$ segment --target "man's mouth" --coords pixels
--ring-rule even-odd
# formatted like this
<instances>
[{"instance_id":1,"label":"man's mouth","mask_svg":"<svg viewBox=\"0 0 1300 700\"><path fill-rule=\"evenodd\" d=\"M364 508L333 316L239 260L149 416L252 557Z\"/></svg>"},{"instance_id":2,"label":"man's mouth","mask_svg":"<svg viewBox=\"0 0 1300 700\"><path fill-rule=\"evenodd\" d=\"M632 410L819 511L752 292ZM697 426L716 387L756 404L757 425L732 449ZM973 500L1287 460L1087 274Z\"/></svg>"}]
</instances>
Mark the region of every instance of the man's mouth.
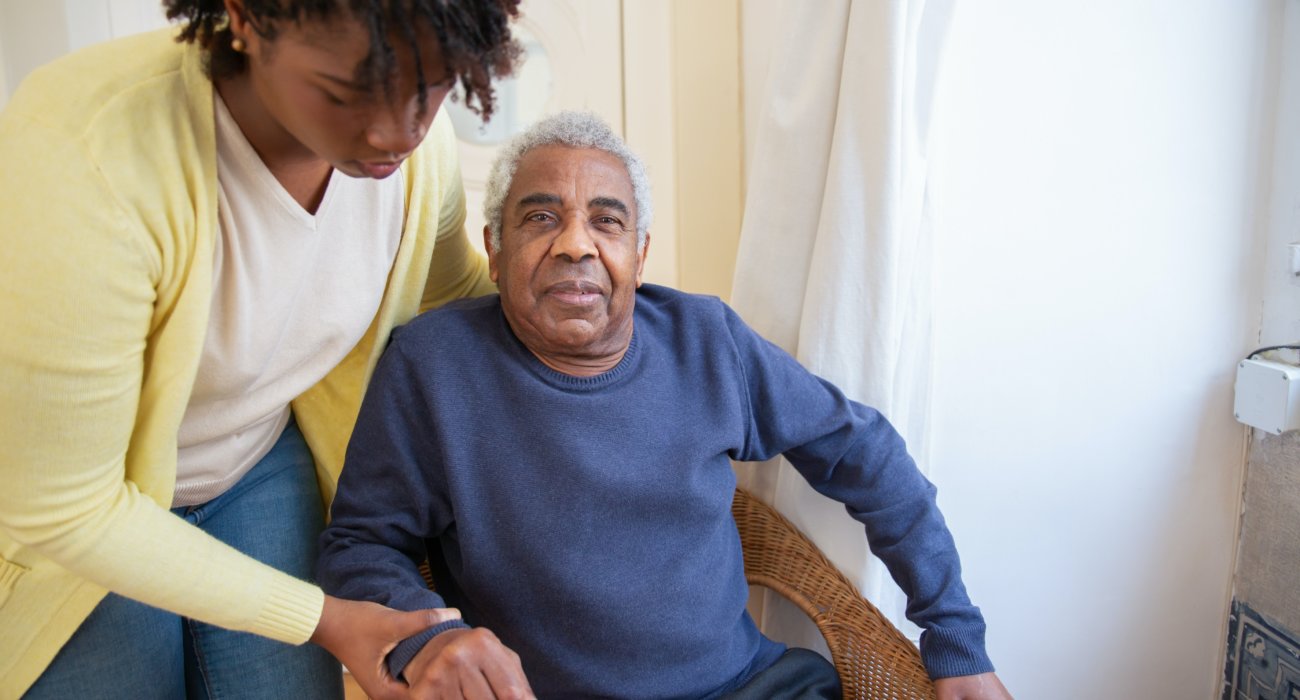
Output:
<instances>
[{"instance_id":1,"label":"man's mouth","mask_svg":"<svg viewBox=\"0 0 1300 700\"><path fill-rule=\"evenodd\" d=\"M568 280L551 285L544 290L546 295L562 303L577 305L586 305L595 303L604 296L603 291L599 285L593 282L582 280Z\"/></svg>"}]
</instances>

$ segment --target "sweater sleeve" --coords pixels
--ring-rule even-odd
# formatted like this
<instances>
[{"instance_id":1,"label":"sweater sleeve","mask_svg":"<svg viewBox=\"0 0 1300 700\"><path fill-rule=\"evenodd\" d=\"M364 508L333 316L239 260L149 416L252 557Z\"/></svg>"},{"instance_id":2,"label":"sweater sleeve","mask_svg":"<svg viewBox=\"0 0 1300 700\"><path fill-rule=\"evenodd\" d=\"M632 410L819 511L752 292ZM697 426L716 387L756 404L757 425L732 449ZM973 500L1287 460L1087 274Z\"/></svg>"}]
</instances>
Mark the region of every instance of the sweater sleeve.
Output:
<instances>
[{"instance_id":1,"label":"sweater sleeve","mask_svg":"<svg viewBox=\"0 0 1300 700\"><path fill-rule=\"evenodd\" d=\"M908 599L907 617L922 628L921 657L933 679L992 671L984 646L985 623L979 609L971 603L961 580L960 563L955 544L936 503L936 488L918 471L899 434L878 411L848 399L835 386L807 371L791 356L760 337L727 308L727 319L745 378L743 402L750 412L748 434L741 460L762 461L782 453L817 492L844 504L850 515L864 525L871 551L881 559Z\"/></svg>"},{"instance_id":2,"label":"sweater sleeve","mask_svg":"<svg viewBox=\"0 0 1300 700\"><path fill-rule=\"evenodd\" d=\"M167 469L128 469L128 453L143 416L166 363L153 364L156 290L165 274L185 274L167 267L138 218L119 202L81 143L30 118L13 103L0 122L0 177L5 202L0 220L0 308L6 338L0 345L0 475L0 526L7 536L83 579L130 598L192 618L293 643L304 643L315 628L324 600L319 589L250 559L176 517L146 493L168 492ZM133 454L135 460L168 459L168 455ZM166 437L138 443L175 445Z\"/></svg>"},{"instance_id":3,"label":"sweater sleeve","mask_svg":"<svg viewBox=\"0 0 1300 700\"><path fill-rule=\"evenodd\" d=\"M325 592L345 599L371 601L404 611L445 607L445 601L427 586L418 566L427 559L426 538L435 538L452 524L444 490L437 487L440 471L426 407L417 390L421 374L395 340L382 357L363 403L347 452L330 524L322 535L317 575ZM443 624L401 642L388 658L390 673L399 678L405 666L436 633L465 625L459 621Z\"/></svg>"}]
</instances>

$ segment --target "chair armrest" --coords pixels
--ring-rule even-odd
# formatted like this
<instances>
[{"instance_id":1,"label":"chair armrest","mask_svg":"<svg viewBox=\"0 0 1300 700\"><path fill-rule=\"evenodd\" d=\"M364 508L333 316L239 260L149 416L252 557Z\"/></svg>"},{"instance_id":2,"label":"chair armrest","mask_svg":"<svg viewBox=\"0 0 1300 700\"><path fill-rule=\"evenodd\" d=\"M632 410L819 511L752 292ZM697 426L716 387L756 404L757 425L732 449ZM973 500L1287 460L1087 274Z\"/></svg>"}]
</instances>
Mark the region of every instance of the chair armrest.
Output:
<instances>
[{"instance_id":1,"label":"chair armrest","mask_svg":"<svg viewBox=\"0 0 1300 700\"><path fill-rule=\"evenodd\" d=\"M816 546L775 510L744 490L737 488L732 508L743 547L746 578L752 584L769 588L787 598L812 619L826 640L841 681L845 700L934 700L935 693L916 646L858 592L852 583L838 571Z\"/></svg>"}]
</instances>

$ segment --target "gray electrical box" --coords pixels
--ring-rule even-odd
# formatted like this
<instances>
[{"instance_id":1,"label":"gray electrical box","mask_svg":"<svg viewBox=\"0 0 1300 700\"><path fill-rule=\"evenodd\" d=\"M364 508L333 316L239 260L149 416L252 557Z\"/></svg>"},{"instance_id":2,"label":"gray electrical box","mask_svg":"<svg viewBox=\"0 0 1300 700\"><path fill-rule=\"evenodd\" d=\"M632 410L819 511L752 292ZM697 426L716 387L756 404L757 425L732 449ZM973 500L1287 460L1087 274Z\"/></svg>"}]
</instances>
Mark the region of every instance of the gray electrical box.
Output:
<instances>
[{"instance_id":1,"label":"gray electrical box","mask_svg":"<svg viewBox=\"0 0 1300 700\"><path fill-rule=\"evenodd\" d=\"M1300 367L1268 360L1246 360L1239 363L1235 385L1234 414L1239 422L1270 433L1279 434L1289 430L1300 429Z\"/></svg>"}]
</instances>

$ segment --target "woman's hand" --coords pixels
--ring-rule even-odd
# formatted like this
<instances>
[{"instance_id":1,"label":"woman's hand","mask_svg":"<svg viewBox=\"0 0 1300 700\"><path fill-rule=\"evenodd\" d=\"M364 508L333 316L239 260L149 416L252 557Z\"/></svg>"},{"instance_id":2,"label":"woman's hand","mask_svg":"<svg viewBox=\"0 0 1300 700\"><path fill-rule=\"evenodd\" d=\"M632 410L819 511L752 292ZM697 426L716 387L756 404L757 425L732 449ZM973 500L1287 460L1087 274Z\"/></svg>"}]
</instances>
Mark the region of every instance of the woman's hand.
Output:
<instances>
[{"instance_id":1,"label":"woman's hand","mask_svg":"<svg viewBox=\"0 0 1300 700\"><path fill-rule=\"evenodd\" d=\"M444 621L460 618L459 611L452 609L435 609L407 612L397 611L375 603L351 601L326 595L321 618L310 640L326 649L345 665L370 698L374 700L400 700L410 697L409 688L388 673L385 661L388 654L400 642Z\"/></svg>"}]
</instances>

